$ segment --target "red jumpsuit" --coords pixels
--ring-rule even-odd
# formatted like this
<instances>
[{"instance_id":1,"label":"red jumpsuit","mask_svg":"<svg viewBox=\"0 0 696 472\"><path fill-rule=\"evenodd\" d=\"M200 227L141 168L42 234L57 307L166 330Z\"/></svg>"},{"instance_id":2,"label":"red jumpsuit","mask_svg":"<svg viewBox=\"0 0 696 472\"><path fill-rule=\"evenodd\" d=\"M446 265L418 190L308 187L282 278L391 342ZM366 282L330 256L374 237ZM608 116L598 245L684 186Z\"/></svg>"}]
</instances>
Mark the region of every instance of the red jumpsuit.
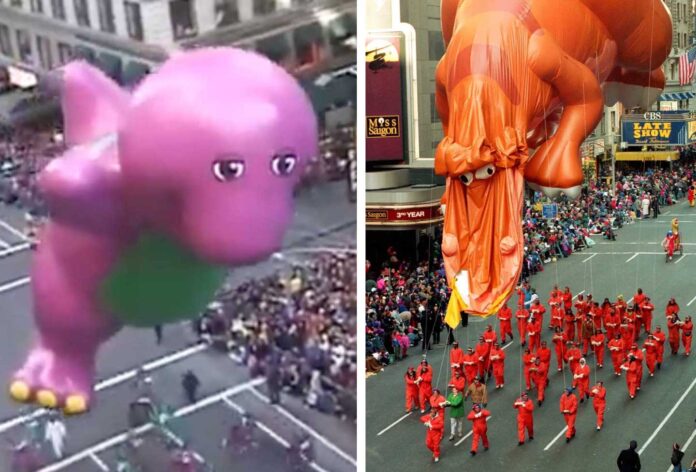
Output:
<instances>
[{"instance_id":1,"label":"red jumpsuit","mask_svg":"<svg viewBox=\"0 0 696 472\"><path fill-rule=\"evenodd\" d=\"M573 346L566 351L566 356L565 361L569 364L570 372L574 373L577 368L579 361L582 356L582 354L579 348L575 346Z\"/></svg>"},{"instance_id":2,"label":"red jumpsuit","mask_svg":"<svg viewBox=\"0 0 696 472\"><path fill-rule=\"evenodd\" d=\"M427 431L426 438L426 445L433 453L434 458L440 458L440 444L443 438L444 424L444 416L439 414L433 418L429 414L421 416L421 422L430 425Z\"/></svg>"},{"instance_id":3,"label":"red jumpsuit","mask_svg":"<svg viewBox=\"0 0 696 472\"><path fill-rule=\"evenodd\" d=\"M459 377L455 376L450 381L450 385L452 385L460 392L464 392L466 388L466 380L464 376L460 375Z\"/></svg>"},{"instance_id":4,"label":"red jumpsuit","mask_svg":"<svg viewBox=\"0 0 696 472\"><path fill-rule=\"evenodd\" d=\"M607 339L614 339L616 332L618 332L621 320L616 313L612 314L610 313L605 316L604 320L604 324L606 331Z\"/></svg>"},{"instance_id":5,"label":"red jumpsuit","mask_svg":"<svg viewBox=\"0 0 696 472\"><path fill-rule=\"evenodd\" d=\"M628 324L632 335L628 342L633 342L637 339L639 335L639 331L636 327L636 317L634 311L627 311L624 316L623 322Z\"/></svg>"},{"instance_id":6,"label":"red jumpsuit","mask_svg":"<svg viewBox=\"0 0 696 472\"><path fill-rule=\"evenodd\" d=\"M634 399L638 385L638 379L637 374L638 370L637 361L628 361L621 365L622 370L626 370L626 380L629 393L630 397Z\"/></svg>"},{"instance_id":7,"label":"red jumpsuit","mask_svg":"<svg viewBox=\"0 0 696 472\"><path fill-rule=\"evenodd\" d=\"M646 296L647 295L643 294L635 293L633 297L633 303L635 307L636 305L639 309L641 308L643 303L645 302Z\"/></svg>"},{"instance_id":8,"label":"red jumpsuit","mask_svg":"<svg viewBox=\"0 0 696 472\"><path fill-rule=\"evenodd\" d=\"M685 350L685 354L688 356L690 355L691 347L693 326L693 322L690 320L683 323L681 327L682 338L682 342Z\"/></svg>"},{"instance_id":9,"label":"red jumpsuit","mask_svg":"<svg viewBox=\"0 0 696 472\"><path fill-rule=\"evenodd\" d=\"M524 367L524 374L526 389L529 390L531 389L530 374L530 368L533 362L534 357L534 353L530 353L528 354L523 354L522 358Z\"/></svg>"},{"instance_id":10,"label":"red jumpsuit","mask_svg":"<svg viewBox=\"0 0 696 472\"><path fill-rule=\"evenodd\" d=\"M535 317L533 321L527 325L527 329L529 337L529 347L531 351L535 351L539 347L540 343L540 339L542 326L542 321L540 317Z\"/></svg>"},{"instance_id":11,"label":"red jumpsuit","mask_svg":"<svg viewBox=\"0 0 696 472\"><path fill-rule=\"evenodd\" d=\"M623 319L627 306L626 302L622 300L617 300L617 301L614 305L614 307L617 313L621 319Z\"/></svg>"},{"instance_id":12,"label":"red jumpsuit","mask_svg":"<svg viewBox=\"0 0 696 472\"><path fill-rule=\"evenodd\" d=\"M643 371L643 365L644 355L642 350L637 348L630 351L630 355L633 355L636 359L637 368L636 375L637 388L639 391L642 383Z\"/></svg>"},{"instance_id":13,"label":"red jumpsuit","mask_svg":"<svg viewBox=\"0 0 696 472\"><path fill-rule=\"evenodd\" d=\"M541 346L536 352L536 357L540 359L544 364L550 365L551 359L551 350L547 347Z\"/></svg>"},{"instance_id":14,"label":"red jumpsuit","mask_svg":"<svg viewBox=\"0 0 696 472\"><path fill-rule=\"evenodd\" d=\"M641 305L641 309L643 316L644 330L647 332L652 332L651 324L653 315L654 306L651 302L647 301Z\"/></svg>"},{"instance_id":15,"label":"red jumpsuit","mask_svg":"<svg viewBox=\"0 0 696 472\"><path fill-rule=\"evenodd\" d=\"M463 362L464 372L467 383L471 384L478 373L478 358L475 353L472 353L463 355Z\"/></svg>"},{"instance_id":16,"label":"red jumpsuit","mask_svg":"<svg viewBox=\"0 0 696 472\"><path fill-rule=\"evenodd\" d=\"M628 345L626 348L630 347L630 346L634 339L634 327L633 323L628 322L628 321L625 317L624 320L621 324L619 328L620 328L621 337L624 343Z\"/></svg>"},{"instance_id":17,"label":"red jumpsuit","mask_svg":"<svg viewBox=\"0 0 696 472\"><path fill-rule=\"evenodd\" d=\"M546 308L540 303L536 305L533 305L529 310L531 315L533 315L535 320L539 319L540 326L543 326L543 316L546 311Z\"/></svg>"},{"instance_id":18,"label":"red jumpsuit","mask_svg":"<svg viewBox=\"0 0 696 472\"><path fill-rule=\"evenodd\" d=\"M649 338L644 342L643 347L646 353L646 363L650 376L654 376L655 367L657 360L658 343L652 338Z\"/></svg>"},{"instance_id":19,"label":"red jumpsuit","mask_svg":"<svg viewBox=\"0 0 696 472\"><path fill-rule=\"evenodd\" d=\"M621 364L624 358L624 344L622 339L618 339L614 338L609 341L608 346L615 374L620 374L621 370Z\"/></svg>"},{"instance_id":20,"label":"red jumpsuit","mask_svg":"<svg viewBox=\"0 0 696 472\"><path fill-rule=\"evenodd\" d=\"M482 335L484 339L484 340L488 345L489 352L494 343L497 342L497 335L494 330L489 330L491 331L485 330Z\"/></svg>"},{"instance_id":21,"label":"red jumpsuit","mask_svg":"<svg viewBox=\"0 0 696 472\"><path fill-rule=\"evenodd\" d=\"M551 309L551 322L550 326L555 329L555 327L563 327L563 319L565 312L563 306L559 304Z\"/></svg>"},{"instance_id":22,"label":"red jumpsuit","mask_svg":"<svg viewBox=\"0 0 696 472\"><path fill-rule=\"evenodd\" d=\"M660 331L656 331L652 334L656 339L658 345L657 356L657 361L660 365L663 361L664 354L664 350L666 339L664 332Z\"/></svg>"},{"instance_id":23,"label":"red jumpsuit","mask_svg":"<svg viewBox=\"0 0 696 472\"><path fill-rule=\"evenodd\" d=\"M680 343L679 337L680 331L680 326L679 322L673 322L671 318L667 323L668 332L669 336L668 335L670 347L673 354L677 354L679 349Z\"/></svg>"},{"instance_id":24,"label":"red jumpsuit","mask_svg":"<svg viewBox=\"0 0 696 472\"><path fill-rule=\"evenodd\" d=\"M575 319L575 325L576 337L573 341L577 340L578 342L581 341L582 331L582 326L584 322L585 318L585 313L581 314L577 312Z\"/></svg>"},{"instance_id":25,"label":"red jumpsuit","mask_svg":"<svg viewBox=\"0 0 696 472\"><path fill-rule=\"evenodd\" d=\"M518 441L523 444L525 440L525 428L530 439L534 437L533 426L533 414L534 406L532 400L528 398L527 401L523 401L521 397L514 402L513 407L518 410L517 417L517 421Z\"/></svg>"},{"instance_id":26,"label":"red jumpsuit","mask_svg":"<svg viewBox=\"0 0 696 472\"><path fill-rule=\"evenodd\" d=\"M576 332L579 339L582 324L585 314L589 312L590 306L587 301L582 301L578 300L575 304L576 310L576 314L574 317L576 327L575 325L572 329L574 336L568 336L568 340L574 341ZM567 329L569 329L567 325Z\"/></svg>"},{"instance_id":27,"label":"red jumpsuit","mask_svg":"<svg viewBox=\"0 0 696 472\"><path fill-rule=\"evenodd\" d=\"M449 356L450 366L452 371L451 376L454 377L456 371L462 372L462 365L464 358L464 353L461 348L457 347L452 349Z\"/></svg>"},{"instance_id":28,"label":"red jumpsuit","mask_svg":"<svg viewBox=\"0 0 696 472\"><path fill-rule=\"evenodd\" d=\"M477 452L479 440L482 440L485 449L489 449L489 442L487 436L487 418L492 414L486 409L482 409L477 413L473 410L468 414L467 419L472 422L473 435L471 451L475 453Z\"/></svg>"},{"instance_id":29,"label":"red jumpsuit","mask_svg":"<svg viewBox=\"0 0 696 472\"><path fill-rule=\"evenodd\" d=\"M568 394L564 393L561 397L560 402L560 410L564 417L567 427L566 438L571 439L575 434L575 424L577 413L577 405L578 403L577 398L574 393Z\"/></svg>"},{"instance_id":30,"label":"red jumpsuit","mask_svg":"<svg viewBox=\"0 0 696 472\"><path fill-rule=\"evenodd\" d=\"M557 370L561 371L563 367L563 363L566 343L568 339L566 333L560 332L562 333L554 333L552 340L555 346L555 349L557 361Z\"/></svg>"},{"instance_id":31,"label":"red jumpsuit","mask_svg":"<svg viewBox=\"0 0 696 472\"><path fill-rule=\"evenodd\" d=\"M421 411L425 410L427 403L426 403L432 395L432 378L433 372L431 368L428 368L427 372L423 372L422 366L419 366L417 370L417 378L420 380L419 385L419 400Z\"/></svg>"},{"instance_id":32,"label":"red jumpsuit","mask_svg":"<svg viewBox=\"0 0 696 472\"><path fill-rule=\"evenodd\" d=\"M564 333L568 341L569 340L574 340L575 336L575 316L571 311L567 311L564 315Z\"/></svg>"},{"instance_id":33,"label":"red jumpsuit","mask_svg":"<svg viewBox=\"0 0 696 472\"><path fill-rule=\"evenodd\" d=\"M591 337L591 344L596 357L596 362L598 367L602 369L604 361L605 339L604 334L600 332L596 334Z\"/></svg>"},{"instance_id":34,"label":"red jumpsuit","mask_svg":"<svg viewBox=\"0 0 696 472\"><path fill-rule=\"evenodd\" d=\"M441 404L446 402L446 398L440 394L439 395L433 394L429 399L429 403L432 409L437 409L438 415L442 415L444 419L444 406L441 406Z\"/></svg>"},{"instance_id":35,"label":"red jumpsuit","mask_svg":"<svg viewBox=\"0 0 696 472\"><path fill-rule=\"evenodd\" d=\"M515 316L517 319L518 331L520 339L520 344L525 344L526 340L526 334L527 322L529 315L529 311L523 308L521 308L516 312Z\"/></svg>"},{"instance_id":36,"label":"red jumpsuit","mask_svg":"<svg viewBox=\"0 0 696 472\"><path fill-rule=\"evenodd\" d=\"M585 397L589 397L589 383L590 369L588 365L583 366L579 365L574 372L573 381L573 387L578 389L578 394L581 400Z\"/></svg>"},{"instance_id":37,"label":"red jumpsuit","mask_svg":"<svg viewBox=\"0 0 696 472\"><path fill-rule=\"evenodd\" d=\"M512 313L511 309L505 306L499 310L498 315L500 330L500 336L501 342L505 342L508 334L512 340L512 336L513 337L511 321L512 317Z\"/></svg>"},{"instance_id":38,"label":"red jumpsuit","mask_svg":"<svg viewBox=\"0 0 696 472\"><path fill-rule=\"evenodd\" d=\"M484 375L488 372L490 365L489 352L490 354L490 345L484 341L482 343L481 341L476 345L475 352L478 365L478 376L483 379Z\"/></svg>"},{"instance_id":39,"label":"red jumpsuit","mask_svg":"<svg viewBox=\"0 0 696 472\"><path fill-rule=\"evenodd\" d=\"M690 187L687 193L687 198L691 207L694 207L695 203L695 193L693 189L693 188Z\"/></svg>"},{"instance_id":40,"label":"red jumpsuit","mask_svg":"<svg viewBox=\"0 0 696 472\"><path fill-rule=\"evenodd\" d=\"M407 412L413 408L418 406L419 386L415 383L416 379L412 379L406 374L404 375L405 385L405 398L406 396L405 404L405 408Z\"/></svg>"},{"instance_id":41,"label":"red jumpsuit","mask_svg":"<svg viewBox=\"0 0 696 472\"><path fill-rule=\"evenodd\" d=\"M601 329L603 321L604 316L604 312L598 307L593 307L590 311L590 313L594 329L597 330Z\"/></svg>"},{"instance_id":42,"label":"red jumpsuit","mask_svg":"<svg viewBox=\"0 0 696 472\"><path fill-rule=\"evenodd\" d=\"M496 386L503 386L505 382L504 377L504 370L505 352L501 348L497 348L493 347L490 353L490 357Z\"/></svg>"},{"instance_id":43,"label":"red jumpsuit","mask_svg":"<svg viewBox=\"0 0 696 472\"><path fill-rule=\"evenodd\" d=\"M564 291L561 296L563 302L563 306L565 310L568 310L572 308L572 301L573 297L571 292L569 291Z\"/></svg>"},{"instance_id":44,"label":"red jumpsuit","mask_svg":"<svg viewBox=\"0 0 696 472\"><path fill-rule=\"evenodd\" d=\"M544 362L540 362L539 364L533 364L530 368L530 374L533 382L537 390L537 401L542 402L545 400L545 389L547 385L548 381L548 372L549 368L548 364Z\"/></svg>"},{"instance_id":45,"label":"red jumpsuit","mask_svg":"<svg viewBox=\"0 0 696 472\"><path fill-rule=\"evenodd\" d=\"M597 427L600 428L603 426L604 414L606 407L606 389L602 386L595 386L590 390L590 394L593 398L593 406L597 416Z\"/></svg>"},{"instance_id":46,"label":"red jumpsuit","mask_svg":"<svg viewBox=\"0 0 696 472\"><path fill-rule=\"evenodd\" d=\"M665 314L667 318L671 318L674 313L678 314L679 312L679 305L675 303L675 304L672 305L668 304L665 309Z\"/></svg>"}]
</instances>

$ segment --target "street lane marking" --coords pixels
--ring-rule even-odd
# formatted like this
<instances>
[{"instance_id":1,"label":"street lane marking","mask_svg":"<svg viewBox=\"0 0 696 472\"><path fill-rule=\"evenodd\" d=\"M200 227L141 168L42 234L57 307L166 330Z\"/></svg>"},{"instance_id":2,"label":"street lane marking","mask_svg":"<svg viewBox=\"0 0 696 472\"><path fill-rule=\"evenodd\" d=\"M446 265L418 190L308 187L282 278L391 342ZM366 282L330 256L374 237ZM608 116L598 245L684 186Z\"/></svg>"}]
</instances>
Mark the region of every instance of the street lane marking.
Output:
<instances>
[{"instance_id":1,"label":"street lane marking","mask_svg":"<svg viewBox=\"0 0 696 472\"><path fill-rule=\"evenodd\" d=\"M381 435L387 431L406 418L412 413L410 412L408 413L407 413L391 424L378 433L377 436Z\"/></svg>"},{"instance_id":2,"label":"street lane marking","mask_svg":"<svg viewBox=\"0 0 696 472\"><path fill-rule=\"evenodd\" d=\"M96 454L93 453L88 456L97 464L97 466L104 472L109 472L110 470L106 463L99 458Z\"/></svg>"},{"instance_id":3,"label":"street lane marking","mask_svg":"<svg viewBox=\"0 0 696 472\"><path fill-rule=\"evenodd\" d=\"M638 452L639 456L643 452L652 441L674 413L679 406L684 400L693 387L696 385L696 376L692 382L662 421L654 431Z\"/></svg>"},{"instance_id":4,"label":"street lane marking","mask_svg":"<svg viewBox=\"0 0 696 472\"><path fill-rule=\"evenodd\" d=\"M675 264L679 263L682 260L686 257L686 254L685 254L683 255L679 258L679 259L675 261Z\"/></svg>"},{"instance_id":5,"label":"street lane marking","mask_svg":"<svg viewBox=\"0 0 696 472\"><path fill-rule=\"evenodd\" d=\"M253 423L261 430L267 434L273 439L287 449L291 447L290 443L263 423L253 419ZM244 408L234 402L227 397L223 397L222 401L231 408L241 414L245 414ZM318 472L328 472L313 461L309 465Z\"/></svg>"},{"instance_id":6,"label":"street lane marking","mask_svg":"<svg viewBox=\"0 0 696 472\"><path fill-rule=\"evenodd\" d=\"M458 441L455 443L455 447L459 445L472 435L473 431L474 430L470 431ZM488 417L487 416L486 421L489 421L492 417L492 415Z\"/></svg>"},{"instance_id":7,"label":"street lane marking","mask_svg":"<svg viewBox=\"0 0 696 472\"><path fill-rule=\"evenodd\" d=\"M20 231L9 224L5 221L1 219L0 220L0 226L4 228L9 232L18 237L25 242L28 238Z\"/></svg>"},{"instance_id":8,"label":"street lane marking","mask_svg":"<svg viewBox=\"0 0 696 472\"><path fill-rule=\"evenodd\" d=\"M208 348L209 346L205 344L198 344L198 345L174 352L143 365L142 368L147 372L151 371L195 354ZM7 420L0 423L0 434L16 426L24 423L28 421L42 416L46 414L47 410L43 409L39 409L29 414L15 417ZM105 389L124 382L135 377L139 368L136 368L119 374L99 382L95 386L95 391L98 392Z\"/></svg>"},{"instance_id":9,"label":"street lane marking","mask_svg":"<svg viewBox=\"0 0 696 472\"><path fill-rule=\"evenodd\" d=\"M6 249L11 247L11 245L5 241L1 239L0 240L0 246L1 246Z\"/></svg>"},{"instance_id":10,"label":"street lane marking","mask_svg":"<svg viewBox=\"0 0 696 472\"><path fill-rule=\"evenodd\" d=\"M574 300L580 295L584 294L585 292L585 290L582 290L573 297L572 300Z\"/></svg>"},{"instance_id":11,"label":"street lane marking","mask_svg":"<svg viewBox=\"0 0 696 472\"><path fill-rule=\"evenodd\" d=\"M356 460L339 448L334 444L326 439L311 427L300 420L287 410L278 405L273 405L276 411L277 411L299 427L308 433L328 448L353 465L357 466ZM248 391L264 402L270 405L270 399L260 392L255 388L250 388Z\"/></svg>"},{"instance_id":12,"label":"street lane marking","mask_svg":"<svg viewBox=\"0 0 696 472\"><path fill-rule=\"evenodd\" d=\"M695 429L690 436L685 444L682 446L681 451L684 453L696 435L696 429ZM674 466L670 466L667 470L666 472L673 472L674 468ZM686 469L681 469L684 470L688 470Z\"/></svg>"},{"instance_id":13,"label":"street lane marking","mask_svg":"<svg viewBox=\"0 0 696 472\"><path fill-rule=\"evenodd\" d=\"M560 432L544 449L544 451L546 451L565 433L567 429L567 426L560 431Z\"/></svg>"},{"instance_id":14,"label":"street lane marking","mask_svg":"<svg viewBox=\"0 0 696 472\"><path fill-rule=\"evenodd\" d=\"M689 306L695 301L696 301L696 295L695 297L691 299L689 303L686 305Z\"/></svg>"},{"instance_id":15,"label":"street lane marking","mask_svg":"<svg viewBox=\"0 0 696 472\"><path fill-rule=\"evenodd\" d=\"M4 284L0 286L0 294L14 289L20 287L29 283L30 277L27 276Z\"/></svg>"},{"instance_id":16,"label":"street lane marking","mask_svg":"<svg viewBox=\"0 0 696 472\"><path fill-rule=\"evenodd\" d=\"M81 461L93 454L96 454L126 441L133 435L141 435L149 431L155 427L152 423L148 423L132 430L130 433L126 432L118 434L110 438L72 455L58 462L52 464L39 470L38 472L53 472L62 470L73 464ZM265 382L265 379L254 379L209 396L193 404L181 408L174 413L173 417L178 418L187 415L221 401L223 398L238 394L252 387Z\"/></svg>"},{"instance_id":17,"label":"street lane marking","mask_svg":"<svg viewBox=\"0 0 696 472\"><path fill-rule=\"evenodd\" d=\"M28 243L23 243L13 246L12 246L7 249L0 251L0 258L3 257L19 252L26 250L30 248L30 244Z\"/></svg>"},{"instance_id":18,"label":"street lane marking","mask_svg":"<svg viewBox=\"0 0 696 472\"><path fill-rule=\"evenodd\" d=\"M634 255L627 260L626 259L626 263L630 262L632 260L640 254L641 253L635 253Z\"/></svg>"},{"instance_id":19,"label":"street lane marking","mask_svg":"<svg viewBox=\"0 0 696 472\"><path fill-rule=\"evenodd\" d=\"M583 260L582 262L585 263L592 259L594 257L598 255L598 253L595 253L593 254L589 257Z\"/></svg>"}]
</instances>

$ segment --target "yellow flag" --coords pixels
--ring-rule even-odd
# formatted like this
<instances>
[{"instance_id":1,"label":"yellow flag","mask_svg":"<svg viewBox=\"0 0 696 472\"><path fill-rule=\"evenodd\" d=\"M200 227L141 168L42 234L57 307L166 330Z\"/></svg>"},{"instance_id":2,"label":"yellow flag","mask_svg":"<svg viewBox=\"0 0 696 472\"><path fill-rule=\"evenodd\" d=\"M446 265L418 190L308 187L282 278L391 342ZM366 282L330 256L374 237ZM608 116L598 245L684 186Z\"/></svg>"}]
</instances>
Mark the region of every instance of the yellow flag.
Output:
<instances>
[{"instance_id":1,"label":"yellow flag","mask_svg":"<svg viewBox=\"0 0 696 472\"><path fill-rule=\"evenodd\" d=\"M467 307L463 301L455 285L452 290L449 302L447 307L445 319L445 323L454 330L461 322L461 312L465 310Z\"/></svg>"}]
</instances>

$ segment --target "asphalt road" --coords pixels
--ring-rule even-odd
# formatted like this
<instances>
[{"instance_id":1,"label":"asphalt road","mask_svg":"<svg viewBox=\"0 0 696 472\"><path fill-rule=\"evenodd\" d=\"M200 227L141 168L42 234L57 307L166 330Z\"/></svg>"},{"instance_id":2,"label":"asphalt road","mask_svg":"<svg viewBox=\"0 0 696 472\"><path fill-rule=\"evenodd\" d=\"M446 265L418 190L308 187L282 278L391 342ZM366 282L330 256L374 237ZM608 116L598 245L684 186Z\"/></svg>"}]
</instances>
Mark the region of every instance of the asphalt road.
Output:
<instances>
[{"instance_id":1,"label":"asphalt road","mask_svg":"<svg viewBox=\"0 0 696 472\"><path fill-rule=\"evenodd\" d=\"M195 338L187 324L165 326L163 345L156 345L154 333L149 330L125 329L103 346L98 357L97 374L99 381L93 407L89 413L66 421L68 432L65 455L62 461L52 460L53 465L41 470L78 472L115 470L117 451L128 428L127 419L128 405L138 396L131 382L135 369L145 365L153 379L154 394L178 410L173 430L178 437L189 442L200 460L220 471L250 470L267 471L284 470L286 457L284 445L305 432L315 437L316 460L311 469L340 472L355 470L356 433L354 424L304 408L299 399L284 396L282 408L273 408L266 403L264 381L250 379L247 370L225 354L195 343ZM15 208L0 207L0 296L3 317L0 347L0 378L9 380L14 370L20 366L31 342L33 327L28 275L31 253L22 247L24 242L16 230L22 228L23 214ZM355 204L348 202L346 184L342 181L303 189L297 198L297 209L293 226L288 233L283 252L287 261L320 247L355 248ZM233 457L219 446L232 421L240 416L240 411L247 411L263 425L257 436L263 451L241 457ZM28 413L3 394L0 398L0 442L4 445L23 436ZM167 453L159 435L153 431L144 431L145 441L136 454L144 472L169 470ZM275 259L255 266L234 269L230 279L232 284L284 268L283 263ZM180 384L182 373L192 369L201 380L198 403L187 407ZM0 470L8 472L11 454L0 446Z\"/></svg>"},{"instance_id":2,"label":"asphalt road","mask_svg":"<svg viewBox=\"0 0 696 472\"><path fill-rule=\"evenodd\" d=\"M617 470L616 458L632 439L637 440L644 471L656 472L670 470L671 447L675 441L686 447L685 466L696 456L696 444L691 443L696 435L696 364L693 357L667 355L662 369L651 379L645 367L642 390L634 400L629 399L624 377L614 377L608 356L603 369L597 369L593 355L588 360L591 370L591 383L602 379L607 389L607 404L604 429L595 431L595 414L590 402L579 405L576 438L567 445L562 434L565 424L559 410L560 394L571 381L568 371L556 372L553 352L545 403L534 411L535 441L519 447L516 434L516 413L512 405L524 386L518 338L506 348L505 388L497 392L489 381L489 409L493 415L487 425L491 449L474 457L469 456L471 436L458 445L447 441L449 426L447 421L440 462L434 465L424 443L425 429L416 412L404 417L404 391L403 376L408 365L415 366L421 359L421 347L412 349L408 358L386 368L384 372L367 379L367 471L398 470L402 472L429 470L461 470L468 467L484 470L544 471L561 470L568 472ZM532 278L532 286L536 288L547 308L546 323L549 319L548 295L553 285L569 286L574 295L583 290L601 302L606 296L613 300L621 293L628 301L640 286L656 306L653 325L660 324L666 332L664 308L669 298L674 296L681 307L681 317L696 313L696 235L696 211L683 203L665 209L658 219L641 221L619 230L617 241L611 242L596 238L597 245L545 267L545 271ZM680 219L680 227L685 243L685 255L666 265L660 244L674 216ZM458 328L456 337L464 348L475 343L479 334L490 321L498 332L497 320L472 319L467 328ZM439 387L444 388L449 381L443 357L446 348L441 343L427 354ZM551 346L551 332L544 328L543 337ZM471 432L471 423L465 420L465 432ZM512 330L517 337L516 320Z\"/></svg>"}]
</instances>

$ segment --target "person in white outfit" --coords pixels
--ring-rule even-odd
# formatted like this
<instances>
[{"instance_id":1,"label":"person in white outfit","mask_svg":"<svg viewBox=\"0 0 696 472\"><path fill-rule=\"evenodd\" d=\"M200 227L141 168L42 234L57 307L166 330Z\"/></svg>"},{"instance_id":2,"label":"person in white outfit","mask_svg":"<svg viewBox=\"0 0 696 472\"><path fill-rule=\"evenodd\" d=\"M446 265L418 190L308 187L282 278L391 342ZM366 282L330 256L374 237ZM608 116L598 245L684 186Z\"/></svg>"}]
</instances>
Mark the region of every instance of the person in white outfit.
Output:
<instances>
[{"instance_id":1,"label":"person in white outfit","mask_svg":"<svg viewBox=\"0 0 696 472\"><path fill-rule=\"evenodd\" d=\"M65 437L67 433L64 423L56 415L48 420L45 429L45 440L51 444L54 454L57 459L61 459L63 457Z\"/></svg>"}]
</instances>

